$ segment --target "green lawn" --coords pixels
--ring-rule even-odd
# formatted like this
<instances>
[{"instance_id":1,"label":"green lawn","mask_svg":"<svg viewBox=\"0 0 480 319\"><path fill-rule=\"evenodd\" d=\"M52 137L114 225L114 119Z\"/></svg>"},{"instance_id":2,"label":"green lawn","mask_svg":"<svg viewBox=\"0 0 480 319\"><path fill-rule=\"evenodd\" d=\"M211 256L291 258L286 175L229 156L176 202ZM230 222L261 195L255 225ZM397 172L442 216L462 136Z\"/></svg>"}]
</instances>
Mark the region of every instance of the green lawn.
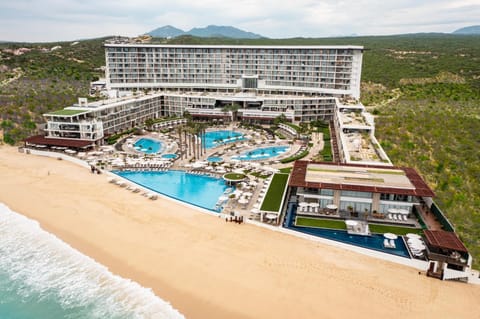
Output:
<instances>
[{"instance_id":1,"label":"green lawn","mask_svg":"<svg viewBox=\"0 0 480 319\"><path fill-rule=\"evenodd\" d=\"M393 233L399 235L404 235L408 233L410 233L423 234L422 229L418 229L406 227L397 226L383 225L373 224L369 224L370 231L373 233L381 233L379 234L388 233Z\"/></svg>"},{"instance_id":2,"label":"green lawn","mask_svg":"<svg viewBox=\"0 0 480 319\"><path fill-rule=\"evenodd\" d=\"M266 211L278 212L280 209L284 192L288 180L289 174L276 173L273 177L268 190L266 194L265 198L261 207L261 210Z\"/></svg>"},{"instance_id":3,"label":"green lawn","mask_svg":"<svg viewBox=\"0 0 480 319\"><path fill-rule=\"evenodd\" d=\"M283 173L289 174L293 168L294 167L288 167L284 168L282 168L281 167L280 172Z\"/></svg>"},{"instance_id":4,"label":"green lawn","mask_svg":"<svg viewBox=\"0 0 480 319\"><path fill-rule=\"evenodd\" d=\"M297 217L296 222L296 226L312 227L333 229L346 230L346 225L344 221L340 220L320 219L316 218L304 217ZM384 225L373 224L369 224L370 231L373 233L377 233L381 234L386 233L393 233L399 235L404 235L410 233L422 234L422 229L417 229L405 227Z\"/></svg>"},{"instance_id":5,"label":"green lawn","mask_svg":"<svg viewBox=\"0 0 480 319\"><path fill-rule=\"evenodd\" d=\"M227 173L229 174L225 174L224 177L226 179L235 181L240 180L242 180L246 178L246 176L245 174L233 173Z\"/></svg>"},{"instance_id":6,"label":"green lawn","mask_svg":"<svg viewBox=\"0 0 480 319\"><path fill-rule=\"evenodd\" d=\"M296 226L312 227L333 229L346 230L346 225L344 221L327 219L323 219L304 217L297 217L296 222Z\"/></svg>"},{"instance_id":7,"label":"green lawn","mask_svg":"<svg viewBox=\"0 0 480 319\"><path fill-rule=\"evenodd\" d=\"M47 113L47 114L52 115L70 116L71 116L79 114L89 112L85 110L75 110L63 109L56 111Z\"/></svg>"}]
</instances>

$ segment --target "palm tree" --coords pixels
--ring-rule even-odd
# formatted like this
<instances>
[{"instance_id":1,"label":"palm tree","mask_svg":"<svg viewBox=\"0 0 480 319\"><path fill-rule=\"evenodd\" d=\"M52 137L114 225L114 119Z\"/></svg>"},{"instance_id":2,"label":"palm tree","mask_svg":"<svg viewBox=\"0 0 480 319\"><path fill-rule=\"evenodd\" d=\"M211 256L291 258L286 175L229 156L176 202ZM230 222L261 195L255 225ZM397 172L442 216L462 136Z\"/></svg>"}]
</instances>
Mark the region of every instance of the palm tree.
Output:
<instances>
[{"instance_id":1,"label":"palm tree","mask_svg":"<svg viewBox=\"0 0 480 319\"><path fill-rule=\"evenodd\" d=\"M183 160L183 156L182 143L182 126L178 126L177 128L177 132L179 137L179 145L180 155L180 159Z\"/></svg>"}]
</instances>

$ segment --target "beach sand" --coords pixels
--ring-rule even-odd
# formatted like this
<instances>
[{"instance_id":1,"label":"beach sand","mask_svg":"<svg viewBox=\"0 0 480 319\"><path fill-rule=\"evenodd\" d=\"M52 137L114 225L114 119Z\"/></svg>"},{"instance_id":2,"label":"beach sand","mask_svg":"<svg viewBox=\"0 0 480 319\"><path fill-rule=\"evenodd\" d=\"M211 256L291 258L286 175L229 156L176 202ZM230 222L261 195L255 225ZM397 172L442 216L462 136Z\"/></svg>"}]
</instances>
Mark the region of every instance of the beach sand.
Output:
<instances>
[{"instance_id":1,"label":"beach sand","mask_svg":"<svg viewBox=\"0 0 480 319\"><path fill-rule=\"evenodd\" d=\"M107 176L91 174L89 170L66 161L19 153L16 148L0 146L0 200L14 210L40 222L41 226L85 254L105 265L114 273L153 289L157 295L171 304L188 318L450 318L479 318L480 287L461 283L445 282L419 275L417 270L252 225L228 223L219 218L162 198L154 201L107 182Z\"/></svg>"}]
</instances>

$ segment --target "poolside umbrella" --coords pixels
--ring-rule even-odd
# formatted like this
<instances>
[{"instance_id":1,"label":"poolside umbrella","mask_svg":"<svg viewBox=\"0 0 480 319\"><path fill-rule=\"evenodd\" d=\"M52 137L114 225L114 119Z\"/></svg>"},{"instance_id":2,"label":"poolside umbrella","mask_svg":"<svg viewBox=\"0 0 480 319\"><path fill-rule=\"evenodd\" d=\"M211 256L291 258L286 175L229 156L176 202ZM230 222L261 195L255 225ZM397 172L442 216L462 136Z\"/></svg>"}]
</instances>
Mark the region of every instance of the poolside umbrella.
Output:
<instances>
[{"instance_id":1,"label":"poolside umbrella","mask_svg":"<svg viewBox=\"0 0 480 319\"><path fill-rule=\"evenodd\" d=\"M308 204L310 205L308 206L313 207L319 207L319 203L317 202L313 202Z\"/></svg>"},{"instance_id":2,"label":"poolside umbrella","mask_svg":"<svg viewBox=\"0 0 480 319\"><path fill-rule=\"evenodd\" d=\"M243 205L248 203L249 201L245 198L243 197L239 199L238 202L238 203L243 204Z\"/></svg>"},{"instance_id":3,"label":"poolside umbrella","mask_svg":"<svg viewBox=\"0 0 480 319\"><path fill-rule=\"evenodd\" d=\"M300 207L304 207L308 206L308 203L306 202L300 202L299 205Z\"/></svg>"},{"instance_id":4,"label":"poolside umbrella","mask_svg":"<svg viewBox=\"0 0 480 319\"><path fill-rule=\"evenodd\" d=\"M249 197L253 195L251 192L244 192L244 196L245 196Z\"/></svg>"},{"instance_id":5,"label":"poolside umbrella","mask_svg":"<svg viewBox=\"0 0 480 319\"><path fill-rule=\"evenodd\" d=\"M398 238L398 236L392 233L385 233L384 236L385 238L394 240Z\"/></svg>"},{"instance_id":6,"label":"poolside umbrella","mask_svg":"<svg viewBox=\"0 0 480 319\"><path fill-rule=\"evenodd\" d=\"M337 209L337 206L333 204L330 204L326 205L327 210L328 209L335 210Z\"/></svg>"},{"instance_id":7,"label":"poolside umbrella","mask_svg":"<svg viewBox=\"0 0 480 319\"><path fill-rule=\"evenodd\" d=\"M256 215L260 214L260 210L258 208L254 208L252 209L251 209L250 213L251 211L251 213Z\"/></svg>"},{"instance_id":8,"label":"poolside umbrella","mask_svg":"<svg viewBox=\"0 0 480 319\"><path fill-rule=\"evenodd\" d=\"M398 209L398 213L405 215L408 215L409 213L409 211L405 209Z\"/></svg>"}]
</instances>

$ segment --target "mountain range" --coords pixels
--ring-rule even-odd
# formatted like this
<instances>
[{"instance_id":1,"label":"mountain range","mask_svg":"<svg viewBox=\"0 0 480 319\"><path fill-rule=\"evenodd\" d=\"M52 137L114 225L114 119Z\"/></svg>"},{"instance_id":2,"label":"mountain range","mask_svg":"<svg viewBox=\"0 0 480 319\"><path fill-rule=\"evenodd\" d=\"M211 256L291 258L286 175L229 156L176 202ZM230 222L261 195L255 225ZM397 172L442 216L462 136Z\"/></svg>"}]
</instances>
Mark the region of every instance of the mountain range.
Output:
<instances>
[{"instance_id":1,"label":"mountain range","mask_svg":"<svg viewBox=\"0 0 480 319\"><path fill-rule=\"evenodd\" d=\"M470 26L459 29L453 32L453 34L466 34L471 35L476 34L480 34L480 25L475 25L477 26Z\"/></svg>"},{"instance_id":2,"label":"mountain range","mask_svg":"<svg viewBox=\"0 0 480 319\"><path fill-rule=\"evenodd\" d=\"M220 37L242 39L251 39L266 38L263 36L255 33L249 32L230 26L222 26L210 25L206 27L200 28L193 28L188 31L184 31L178 28L174 27L170 25L166 25L151 31L145 34L155 37L168 38L172 38L184 35L189 35L199 37Z\"/></svg>"}]
</instances>

